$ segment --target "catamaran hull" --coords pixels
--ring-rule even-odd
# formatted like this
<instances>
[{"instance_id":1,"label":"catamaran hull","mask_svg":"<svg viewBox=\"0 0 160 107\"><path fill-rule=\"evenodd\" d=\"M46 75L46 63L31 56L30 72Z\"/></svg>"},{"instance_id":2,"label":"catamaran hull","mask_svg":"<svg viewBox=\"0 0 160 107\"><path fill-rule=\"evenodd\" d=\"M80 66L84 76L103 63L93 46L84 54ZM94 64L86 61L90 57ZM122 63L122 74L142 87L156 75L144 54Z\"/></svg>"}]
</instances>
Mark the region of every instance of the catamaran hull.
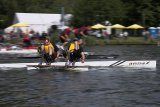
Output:
<instances>
[{"instance_id":1,"label":"catamaran hull","mask_svg":"<svg viewBox=\"0 0 160 107\"><path fill-rule=\"evenodd\" d=\"M87 61L83 63L79 62L77 62L75 63L74 68L93 68L108 67L119 67L134 68L156 68L156 60L145 60L129 61L121 60L118 60L114 61ZM41 68L38 65L38 63L3 63L5 64L0 64L0 69L11 68L29 68L27 67ZM56 63L52 63L50 67L57 68L55 67L64 68L66 67L65 64L67 62L54 62ZM70 68L74 66L69 65L71 66L68 66L68 68ZM41 65L44 66L43 69L45 66L45 64Z\"/></svg>"}]
</instances>

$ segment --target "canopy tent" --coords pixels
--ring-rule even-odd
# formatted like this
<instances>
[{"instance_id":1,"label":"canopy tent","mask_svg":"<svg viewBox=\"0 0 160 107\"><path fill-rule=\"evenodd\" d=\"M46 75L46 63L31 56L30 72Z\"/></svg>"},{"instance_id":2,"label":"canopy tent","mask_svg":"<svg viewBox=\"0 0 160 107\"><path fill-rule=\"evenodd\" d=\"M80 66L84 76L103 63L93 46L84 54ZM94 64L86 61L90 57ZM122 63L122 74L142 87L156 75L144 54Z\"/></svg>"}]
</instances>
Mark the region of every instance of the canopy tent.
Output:
<instances>
[{"instance_id":1,"label":"canopy tent","mask_svg":"<svg viewBox=\"0 0 160 107\"><path fill-rule=\"evenodd\" d=\"M128 26L127 29L133 29L134 31L133 35L135 35L136 36L138 31L140 31L137 29L144 29L144 27L137 24L135 24Z\"/></svg>"},{"instance_id":2,"label":"canopy tent","mask_svg":"<svg viewBox=\"0 0 160 107\"><path fill-rule=\"evenodd\" d=\"M129 29L143 29L144 27L137 24L133 24L133 25L126 27Z\"/></svg>"},{"instance_id":3,"label":"canopy tent","mask_svg":"<svg viewBox=\"0 0 160 107\"><path fill-rule=\"evenodd\" d=\"M91 26L91 28L96 29L102 29L107 28L107 27L101 24L98 24Z\"/></svg>"},{"instance_id":4,"label":"canopy tent","mask_svg":"<svg viewBox=\"0 0 160 107\"><path fill-rule=\"evenodd\" d=\"M26 24L28 24L29 25L28 30L35 30L33 31L41 33L44 32L48 32L48 29L51 28L52 25L56 25L57 27L61 26L61 14L52 14L36 13L16 13L14 17L14 19L13 24L21 23ZM70 14L65 14L64 17L66 26L68 24L70 19L71 19L72 15ZM23 24L19 25L14 25L16 27L24 26L26 25L22 25Z\"/></svg>"},{"instance_id":5,"label":"canopy tent","mask_svg":"<svg viewBox=\"0 0 160 107\"><path fill-rule=\"evenodd\" d=\"M119 24L114 24L116 25L112 25L111 28L123 29L127 27L124 26Z\"/></svg>"},{"instance_id":6,"label":"canopy tent","mask_svg":"<svg viewBox=\"0 0 160 107\"><path fill-rule=\"evenodd\" d=\"M14 24L4 29L5 32L8 33L12 31L17 32L18 31L22 31L28 33L29 25L25 23L18 23Z\"/></svg>"},{"instance_id":7,"label":"canopy tent","mask_svg":"<svg viewBox=\"0 0 160 107\"><path fill-rule=\"evenodd\" d=\"M10 26L14 27L29 27L29 25L25 23L18 23Z\"/></svg>"},{"instance_id":8,"label":"canopy tent","mask_svg":"<svg viewBox=\"0 0 160 107\"><path fill-rule=\"evenodd\" d=\"M119 35L123 33L123 29L127 28L126 27L122 25L118 24L115 24L110 27L113 29L114 33L114 35L119 36L121 36Z\"/></svg>"}]
</instances>

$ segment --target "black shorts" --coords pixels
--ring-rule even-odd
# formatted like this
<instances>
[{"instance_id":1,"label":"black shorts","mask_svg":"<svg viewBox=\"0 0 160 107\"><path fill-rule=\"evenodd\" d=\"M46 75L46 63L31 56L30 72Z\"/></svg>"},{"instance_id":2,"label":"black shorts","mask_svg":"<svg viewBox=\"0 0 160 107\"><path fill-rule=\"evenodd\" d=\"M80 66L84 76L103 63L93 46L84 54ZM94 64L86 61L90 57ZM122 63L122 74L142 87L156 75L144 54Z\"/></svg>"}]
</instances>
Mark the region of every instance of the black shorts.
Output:
<instances>
[{"instance_id":1,"label":"black shorts","mask_svg":"<svg viewBox=\"0 0 160 107\"><path fill-rule=\"evenodd\" d=\"M77 58L75 50L74 52L69 53L69 60L70 62L74 62L77 61Z\"/></svg>"},{"instance_id":2,"label":"black shorts","mask_svg":"<svg viewBox=\"0 0 160 107\"><path fill-rule=\"evenodd\" d=\"M70 56L70 61L72 62L77 61L82 57L81 53L83 52L83 48L81 46L79 50L74 50L76 51L71 52L69 58Z\"/></svg>"},{"instance_id":3,"label":"black shorts","mask_svg":"<svg viewBox=\"0 0 160 107\"><path fill-rule=\"evenodd\" d=\"M47 53L43 54L45 56L43 56L45 60L47 63L52 62L52 60L51 56Z\"/></svg>"}]
</instances>

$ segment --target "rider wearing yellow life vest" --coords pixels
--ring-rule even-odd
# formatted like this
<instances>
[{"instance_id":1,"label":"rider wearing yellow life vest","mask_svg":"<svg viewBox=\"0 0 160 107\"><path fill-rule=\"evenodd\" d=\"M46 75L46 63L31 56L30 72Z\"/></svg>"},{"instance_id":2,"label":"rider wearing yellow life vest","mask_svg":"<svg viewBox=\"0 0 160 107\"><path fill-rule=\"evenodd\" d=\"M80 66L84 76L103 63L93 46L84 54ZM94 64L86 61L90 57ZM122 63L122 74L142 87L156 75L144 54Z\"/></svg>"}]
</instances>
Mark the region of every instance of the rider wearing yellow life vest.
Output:
<instances>
[{"instance_id":1,"label":"rider wearing yellow life vest","mask_svg":"<svg viewBox=\"0 0 160 107\"><path fill-rule=\"evenodd\" d=\"M79 49L79 45L77 40L76 42L75 39L70 45L68 50L70 51L68 52L73 52Z\"/></svg>"},{"instance_id":2,"label":"rider wearing yellow life vest","mask_svg":"<svg viewBox=\"0 0 160 107\"><path fill-rule=\"evenodd\" d=\"M81 62L84 63L85 56L83 50L82 45L81 47L81 43L76 37L70 44L68 50L68 56L69 54L68 58L70 62L75 62L79 60L80 58L81 60Z\"/></svg>"},{"instance_id":3,"label":"rider wearing yellow life vest","mask_svg":"<svg viewBox=\"0 0 160 107\"><path fill-rule=\"evenodd\" d=\"M43 51L47 54L52 55L53 51L54 53L54 49L53 45L46 40L47 42L47 43L41 46L42 51Z\"/></svg>"},{"instance_id":4,"label":"rider wearing yellow life vest","mask_svg":"<svg viewBox=\"0 0 160 107\"><path fill-rule=\"evenodd\" d=\"M41 65L43 61L42 60L45 59L46 64L49 65L50 65L53 60L57 57L57 51L59 51L55 48L57 48L54 44L54 46L50 43L49 39L45 39L44 43L40 48L41 54L43 59L41 59L40 63L39 64Z\"/></svg>"}]
</instances>

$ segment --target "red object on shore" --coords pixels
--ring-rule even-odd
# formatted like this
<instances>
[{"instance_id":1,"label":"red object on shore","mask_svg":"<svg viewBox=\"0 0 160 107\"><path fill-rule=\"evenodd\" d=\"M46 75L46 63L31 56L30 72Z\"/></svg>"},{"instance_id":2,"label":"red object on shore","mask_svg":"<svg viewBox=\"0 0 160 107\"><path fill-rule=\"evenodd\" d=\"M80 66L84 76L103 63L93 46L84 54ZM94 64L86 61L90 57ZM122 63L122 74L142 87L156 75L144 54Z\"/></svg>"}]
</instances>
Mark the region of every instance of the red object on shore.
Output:
<instances>
[{"instance_id":1,"label":"red object on shore","mask_svg":"<svg viewBox=\"0 0 160 107\"><path fill-rule=\"evenodd\" d=\"M23 47L23 49L37 49L39 47L37 46L30 46L26 47Z\"/></svg>"},{"instance_id":2,"label":"red object on shore","mask_svg":"<svg viewBox=\"0 0 160 107\"><path fill-rule=\"evenodd\" d=\"M23 41L29 41L30 40L28 36L27 36L23 38Z\"/></svg>"}]
</instances>

